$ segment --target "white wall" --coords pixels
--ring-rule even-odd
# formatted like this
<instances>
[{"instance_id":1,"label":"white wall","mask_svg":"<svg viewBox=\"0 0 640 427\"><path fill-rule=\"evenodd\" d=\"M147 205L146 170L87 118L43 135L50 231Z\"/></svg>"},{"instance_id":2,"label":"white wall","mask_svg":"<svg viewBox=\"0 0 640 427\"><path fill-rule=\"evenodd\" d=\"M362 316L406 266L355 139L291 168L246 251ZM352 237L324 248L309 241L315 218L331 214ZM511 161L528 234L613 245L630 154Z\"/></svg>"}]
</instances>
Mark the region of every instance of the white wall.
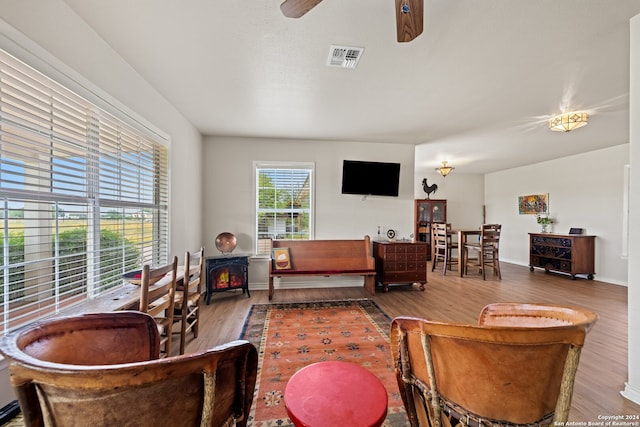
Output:
<instances>
[{"instance_id":1,"label":"white wall","mask_svg":"<svg viewBox=\"0 0 640 427\"><path fill-rule=\"evenodd\" d=\"M427 178L428 185L437 184L438 190L430 195L430 199L447 199L447 221L456 229L474 229L479 227L483 222L484 188L484 176L476 174L463 174L455 170L445 178L440 175L432 168L416 166L414 182L414 195L416 199L424 199L428 197L422 187L422 179Z\"/></svg>"},{"instance_id":2,"label":"white wall","mask_svg":"<svg viewBox=\"0 0 640 427\"><path fill-rule=\"evenodd\" d=\"M551 230L560 233L567 233L571 227L585 228L585 234L596 235L595 279L622 285L627 285L627 260L622 258L622 218L624 165L629 163L629 144L618 146L490 174L485 176L485 197L487 222L503 224L500 251L501 260L527 266L529 262L529 232L539 232L540 228L533 215L518 215L518 196L548 193L550 214L555 220Z\"/></svg>"},{"instance_id":3,"label":"white wall","mask_svg":"<svg viewBox=\"0 0 640 427\"><path fill-rule=\"evenodd\" d=\"M375 239L379 225L383 234L390 228L397 230L397 238L408 238L413 231L414 169L414 149L413 145L295 140L280 140L253 138L207 137L204 144L204 238L208 255L216 255L215 238L222 231L234 232L238 240L238 246L234 253L253 253L255 237L253 216L254 202L253 161L284 161L315 162L316 183L315 190L315 239L362 238L365 234ZM366 197L341 194L342 165L343 159L394 162L401 163L400 189L398 197ZM260 265L260 260L253 260L249 275L252 288L261 289L267 282L267 264Z\"/></svg>"},{"instance_id":4,"label":"white wall","mask_svg":"<svg viewBox=\"0 0 640 427\"><path fill-rule=\"evenodd\" d=\"M0 47L71 88L87 88L101 101L122 107L168 136L170 140L171 207L171 234L170 249L172 254L183 256L185 250L198 247L202 244L202 222L201 187L202 165L201 160L202 138L198 131L188 122L123 60L60 0L41 1L0 1ZM0 359L0 408L15 399L9 385L5 361ZM185 188L186 182L195 182L193 186Z\"/></svg>"},{"instance_id":5,"label":"white wall","mask_svg":"<svg viewBox=\"0 0 640 427\"><path fill-rule=\"evenodd\" d=\"M438 191L431 198L447 199L447 221L460 228L476 228L482 223L483 203L486 211L486 222L503 223L501 255L503 261L524 265L529 263L528 233L540 231L533 215L518 215L518 196L549 192L550 211L556 222L552 227L555 232L568 232L569 227L583 227L588 234L596 235L596 279L622 285L627 285L627 260L622 257L622 218L624 165L629 163L629 145L625 144L605 149L486 175L466 175L455 171L444 179L430 168L417 168L411 175L410 164L414 157L414 147L405 145L304 141L285 141L249 138L207 137L204 150L205 168L204 225L207 254L215 254L214 237L222 231L232 231L238 236L239 244L236 252L253 253L253 160L316 161L316 239L360 237L366 233L374 237L379 224L384 232L389 228L398 229L398 236L408 238L413 231L413 199L426 197L421 185L423 177L438 185ZM368 198L340 195L341 163L344 158L384 161L402 162L401 192L398 198ZM258 265L254 259L250 274L252 286L260 289L266 282L266 266Z\"/></svg>"},{"instance_id":6,"label":"white wall","mask_svg":"<svg viewBox=\"0 0 640 427\"><path fill-rule=\"evenodd\" d=\"M596 279L620 285L627 285L627 260L622 257L623 220L623 188L624 166L629 163L629 144L624 144L605 149L484 175L466 175L457 169L445 178L438 175L434 168L417 165L414 181L415 198L425 198L426 194L422 191L421 180L426 177L429 183L438 184L438 190L430 198L447 199L447 220L455 228L477 228L483 221L483 204L486 223L498 223L503 224L500 255L503 261L523 265L529 265L529 232L540 232L540 226L536 223L534 215L518 215L518 196L542 193L549 193L550 214L556 221L552 226L552 232L567 233L570 227L580 227L586 229L586 233L596 235ZM428 157L432 149L429 143L416 147L422 158Z\"/></svg>"},{"instance_id":7,"label":"white wall","mask_svg":"<svg viewBox=\"0 0 640 427\"><path fill-rule=\"evenodd\" d=\"M636 221L630 221L629 232L629 258L637 262L629 262L628 277L628 366L629 376L623 395L635 402L640 404L640 312L638 308L640 304L640 265L637 261L640 253L640 223L636 220L640 212L640 77L640 15L636 15L631 21L631 39L630 54L631 58L630 73L631 78L630 85L630 195L629 205L630 217Z\"/></svg>"},{"instance_id":8,"label":"white wall","mask_svg":"<svg viewBox=\"0 0 640 427\"><path fill-rule=\"evenodd\" d=\"M0 1L0 47L47 74L70 86L87 87L101 99L125 108L165 134L170 138L171 241L170 248L172 255L183 256L185 250L192 250L201 245L202 228L201 184L200 180L202 169L201 156L202 136L187 120L131 67L61 0L24 2ZM192 187L184 188L186 182L196 182Z\"/></svg>"}]
</instances>

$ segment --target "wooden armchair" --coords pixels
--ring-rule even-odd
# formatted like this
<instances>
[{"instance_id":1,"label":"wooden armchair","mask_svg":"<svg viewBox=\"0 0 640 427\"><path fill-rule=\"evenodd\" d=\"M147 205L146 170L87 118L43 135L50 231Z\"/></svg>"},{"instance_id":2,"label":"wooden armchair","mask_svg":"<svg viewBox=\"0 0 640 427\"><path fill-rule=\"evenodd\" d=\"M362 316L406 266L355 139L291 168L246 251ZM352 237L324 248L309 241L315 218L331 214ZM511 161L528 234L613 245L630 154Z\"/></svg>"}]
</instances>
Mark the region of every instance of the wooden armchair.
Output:
<instances>
[{"instance_id":1,"label":"wooden armchair","mask_svg":"<svg viewBox=\"0 0 640 427\"><path fill-rule=\"evenodd\" d=\"M61 364L88 365L108 365L152 360L159 358L159 334L154 320L151 316L133 311L85 314L77 316L62 317L35 322L20 331L9 334L0 341L0 352L13 359L36 363L50 362Z\"/></svg>"},{"instance_id":2,"label":"wooden armchair","mask_svg":"<svg viewBox=\"0 0 640 427\"><path fill-rule=\"evenodd\" d=\"M597 318L596 314L582 309L539 305L523 305L524 312L536 313L530 316L518 316L516 305L505 311L518 318L515 326L502 321L492 314L507 307L490 308L480 316L485 323L476 325L439 323L417 318L400 317L393 320L391 328L391 348L399 389L412 426L450 427L462 420L465 425L473 426L526 425L560 425L568 420L574 381L580 354L586 334ZM544 320L543 309L556 321Z\"/></svg>"},{"instance_id":3,"label":"wooden armchair","mask_svg":"<svg viewBox=\"0 0 640 427\"><path fill-rule=\"evenodd\" d=\"M201 353L158 359L159 338L154 319L141 312L114 312L56 319L40 322L6 336L0 342L0 351L8 358L12 384L28 426L69 426L73 425L120 426L246 426L256 380L257 354L255 347L246 341L234 341Z\"/></svg>"}]
</instances>

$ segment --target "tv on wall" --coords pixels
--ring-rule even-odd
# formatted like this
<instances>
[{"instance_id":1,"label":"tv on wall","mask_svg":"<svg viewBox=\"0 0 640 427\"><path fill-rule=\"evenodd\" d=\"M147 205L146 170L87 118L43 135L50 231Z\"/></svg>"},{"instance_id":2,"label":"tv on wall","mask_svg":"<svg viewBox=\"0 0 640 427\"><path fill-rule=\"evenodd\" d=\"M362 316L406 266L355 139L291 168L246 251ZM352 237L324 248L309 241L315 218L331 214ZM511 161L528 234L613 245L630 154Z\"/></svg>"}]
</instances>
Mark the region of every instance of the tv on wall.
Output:
<instances>
[{"instance_id":1,"label":"tv on wall","mask_svg":"<svg viewBox=\"0 0 640 427\"><path fill-rule=\"evenodd\" d=\"M400 163L392 163L349 160L343 160L342 190L342 194L368 195L397 197L399 192Z\"/></svg>"}]
</instances>

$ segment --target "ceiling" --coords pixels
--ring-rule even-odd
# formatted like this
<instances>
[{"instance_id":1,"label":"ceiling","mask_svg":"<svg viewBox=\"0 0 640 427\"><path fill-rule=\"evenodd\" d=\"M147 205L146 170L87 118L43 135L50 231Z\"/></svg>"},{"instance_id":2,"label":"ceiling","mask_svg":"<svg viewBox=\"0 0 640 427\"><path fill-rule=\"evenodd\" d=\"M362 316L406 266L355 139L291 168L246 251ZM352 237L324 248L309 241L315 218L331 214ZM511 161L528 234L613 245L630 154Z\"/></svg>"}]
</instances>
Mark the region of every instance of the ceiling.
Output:
<instances>
[{"instance_id":1,"label":"ceiling","mask_svg":"<svg viewBox=\"0 0 640 427\"><path fill-rule=\"evenodd\" d=\"M629 135L629 19L640 12L640 0L425 0L424 33L410 43L396 42L394 0L325 0L300 19L284 18L279 9L280 0L188 0L65 0L67 4L143 77L205 135L228 135L257 137L416 144L416 167L436 167L444 159L457 168L455 173L485 173L626 143ZM588 126L569 133L550 132L546 124L550 116L566 110L585 110L592 116ZM326 67L330 45L365 47L357 69Z\"/></svg>"}]
</instances>

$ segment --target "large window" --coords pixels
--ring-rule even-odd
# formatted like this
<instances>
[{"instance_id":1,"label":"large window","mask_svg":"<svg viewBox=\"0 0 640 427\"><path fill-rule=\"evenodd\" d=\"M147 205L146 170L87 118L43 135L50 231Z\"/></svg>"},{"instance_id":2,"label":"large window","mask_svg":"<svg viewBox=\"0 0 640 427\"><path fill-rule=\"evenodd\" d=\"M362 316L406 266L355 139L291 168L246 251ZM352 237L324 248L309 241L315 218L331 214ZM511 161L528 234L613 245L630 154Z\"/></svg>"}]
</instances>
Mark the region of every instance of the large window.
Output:
<instances>
[{"instance_id":1,"label":"large window","mask_svg":"<svg viewBox=\"0 0 640 427\"><path fill-rule=\"evenodd\" d=\"M119 119L0 50L0 219L2 223L0 234L4 249L0 255L0 302L4 308L0 334L89 298L93 298L122 283L121 273L147 263L165 263L168 255L168 214L167 149L160 137L151 132L145 132L133 122Z\"/></svg>"},{"instance_id":2,"label":"large window","mask_svg":"<svg viewBox=\"0 0 640 427\"><path fill-rule=\"evenodd\" d=\"M313 163L255 163L256 187L256 254L269 254L270 246L270 239L303 239L307 240L313 238L313 185L314 167Z\"/></svg>"}]
</instances>

